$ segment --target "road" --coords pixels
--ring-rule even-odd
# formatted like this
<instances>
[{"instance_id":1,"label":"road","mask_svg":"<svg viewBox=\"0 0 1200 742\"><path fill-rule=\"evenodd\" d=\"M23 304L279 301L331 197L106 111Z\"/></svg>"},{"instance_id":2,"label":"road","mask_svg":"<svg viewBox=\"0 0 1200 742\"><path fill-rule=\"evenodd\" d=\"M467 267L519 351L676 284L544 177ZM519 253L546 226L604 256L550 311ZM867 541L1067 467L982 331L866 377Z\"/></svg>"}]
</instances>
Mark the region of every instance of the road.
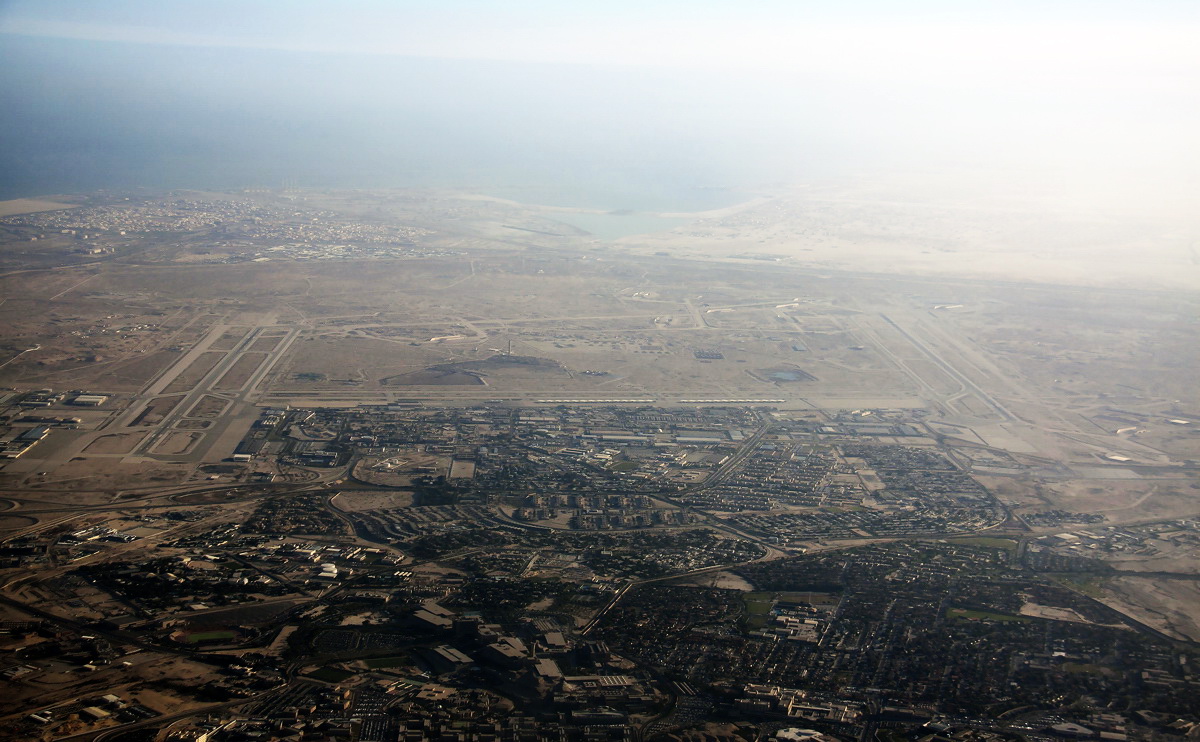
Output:
<instances>
[{"instance_id":1,"label":"road","mask_svg":"<svg viewBox=\"0 0 1200 742\"><path fill-rule=\"evenodd\" d=\"M230 350L213 350L213 345L231 329L246 326L218 323L209 328L205 335L169 367L145 384L128 406L106 419L93 430L81 431L71 441L44 460L44 468L49 471L58 465L85 454L89 458L117 458L132 463L145 460L192 464L223 459L230 454L243 434L259 415L255 404L262 395L262 386L275 365L284 357L303 331L300 327L270 324L256 326ZM220 361L189 389L178 392L166 392L204 353L223 353ZM226 400L225 410L214 417L204 418L208 426L182 429L178 427L206 395ZM87 448L101 437L122 433L132 435L147 433L130 452L88 452ZM263 353L263 359L238 389L221 387L226 375L248 353ZM148 406L165 398L174 399L175 403L159 422L150 427L135 422ZM164 453L159 450L174 432L195 436L195 440L181 453ZM255 342L264 337L278 337L275 347L270 351L253 350Z\"/></svg>"},{"instance_id":2,"label":"road","mask_svg":"<svg viewBox=\"0 0 1200 742\"><path fill-rule=\"evenodd\" d=\"M128 634L102 629L93 624L80 622L51 613L0 594L0 603L59 626L69 629L77 634L99 636L103 637L114 643L133 645L149 651L180 656L190 656L195 653L190 650L166 647L144 641Z\"/></svg>"},{"instance_id":3,"label":"road","mask_svg":"<svg viewBox=\"0 0 1200 742\"><path fill-rule=\"evenodd\" d=\"M34 346L21 351L8 360L1 364L0 365L0 369L15 361L26 353L40 350L40 344L35 344Z\"/></svg>"},{"instance_id":4,"label":"road","mask_svg":"<svg viewBox=\"0 0 1200 742\"><path fill-rule=\"evenodd\" d=\"M951 364L947 362L927 345L906 329L895 322L890 316L879 315L945 373L971 392L1000 415L1006 421L1017 420L1016 416Z\"/></svg>"},{"instance_id":5,"label":"road","mask_svg":"<svg viewBox=\"0 0 1200 742\"><path fill-rule=\"evenodd\" d=\"M54 742L100 742L108 737L142 728L153 727L158 728L179 720L199 716L206 716L214 712L233 708L253 702L261 701L286 689L286 685L247 698L206 706L121 725L94 730L58 739Z\"/></svg>"}]
</instances>

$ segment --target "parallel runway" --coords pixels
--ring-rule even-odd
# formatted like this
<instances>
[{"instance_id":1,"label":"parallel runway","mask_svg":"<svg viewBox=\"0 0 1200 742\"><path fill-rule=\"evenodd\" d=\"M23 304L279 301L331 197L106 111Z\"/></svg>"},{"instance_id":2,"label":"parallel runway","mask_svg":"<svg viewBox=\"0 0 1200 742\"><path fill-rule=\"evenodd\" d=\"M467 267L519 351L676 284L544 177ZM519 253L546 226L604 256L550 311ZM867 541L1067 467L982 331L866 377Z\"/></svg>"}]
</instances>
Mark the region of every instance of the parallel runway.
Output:
<instances>
[{"instance_id":1,"label":"parallel runway","mask_svg":"<svg viewBox=\"0 0 1200 742\"><path fill-rule=\"evenodd\" d=\"M275 365L285 354L301 332L296 328L289 328L271 351L253 351L255 343L269 332L277 332L279 327L256 327L231 350L198 382L183 397L130 455L164 461L194 463L210 459L210 450L219 459L228 455L244 433L241 424L233 431L228 430L236 423L244 423L247 428L259 414L253 406L259 386ZM190 417L193 410L206 396L226 400L227 404L223 412L211 420L211 425L203 430L179 429L180 422ZM222 388L221 381L248 353L264 353L264 357L245 382L235 389ZM156 451L172 433L195 435L199 437L184 453L175 454ZM216 446L223 438L226 445ZM234 433L237 438L230 444L230 440Z\"/></svg>"}]
</instances>

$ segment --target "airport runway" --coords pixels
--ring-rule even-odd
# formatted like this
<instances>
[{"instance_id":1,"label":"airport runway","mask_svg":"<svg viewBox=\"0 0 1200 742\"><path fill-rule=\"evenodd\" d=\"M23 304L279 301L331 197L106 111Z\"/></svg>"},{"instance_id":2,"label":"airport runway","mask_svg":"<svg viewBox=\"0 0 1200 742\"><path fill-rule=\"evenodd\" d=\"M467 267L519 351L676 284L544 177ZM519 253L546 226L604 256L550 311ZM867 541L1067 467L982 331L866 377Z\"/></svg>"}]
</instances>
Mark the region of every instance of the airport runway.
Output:
<instances>
[{"instance_id":1,"label":"airport runway","mask_svg":"<svg viewBox=\"0 0 1200 742\"><path fill-rule=\"evenodd\" d=\"M300 334L299 328L288 328L271 351L253 351L256 341L281 329L275 326L256 327L231 350L198 382L183 397L129 456L170 462L193 463L227 457L259 414L254 405L262 382ZM211 419L211 425L203 430L181 429L177 427L182 420L189 418L195 406L206 397L222 399L227 403L223 412ZM222 387L226 375L249 353L263 353L264 357L241 385L233 389ZM162 453L155 450L173 434L200 436L183 454Z\"/></svg>"}]
</instances>

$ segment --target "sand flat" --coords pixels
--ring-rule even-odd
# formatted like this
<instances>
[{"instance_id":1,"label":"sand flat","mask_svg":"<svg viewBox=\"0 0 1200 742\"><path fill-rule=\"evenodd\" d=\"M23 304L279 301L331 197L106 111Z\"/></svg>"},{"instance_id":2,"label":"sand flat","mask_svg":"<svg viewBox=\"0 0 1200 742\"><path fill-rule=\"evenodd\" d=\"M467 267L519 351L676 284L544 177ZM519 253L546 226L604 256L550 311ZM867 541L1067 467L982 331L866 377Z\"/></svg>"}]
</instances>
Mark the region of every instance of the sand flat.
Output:
<instances>
[{"instance_id":1,"label":"sand flat","mask_svg":"<svg viewBox=\"0 0 1200 742\"><path fill-rule=\"evenodd\" d=\"M45 200L23 198L0 201L0 217L64 209L77 208L77 204L71 204Z\"/></svg>"}]
</instances>

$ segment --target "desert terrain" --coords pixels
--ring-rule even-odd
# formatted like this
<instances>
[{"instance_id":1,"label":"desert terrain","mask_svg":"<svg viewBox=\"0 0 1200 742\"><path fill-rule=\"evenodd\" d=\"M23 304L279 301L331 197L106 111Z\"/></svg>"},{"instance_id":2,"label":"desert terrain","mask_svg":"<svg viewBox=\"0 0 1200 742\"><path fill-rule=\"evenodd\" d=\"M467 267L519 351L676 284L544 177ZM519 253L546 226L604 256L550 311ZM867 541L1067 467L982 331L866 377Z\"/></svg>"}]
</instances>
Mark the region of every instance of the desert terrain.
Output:
<instances>
[{"instance_id":1,"label":"desert terrain","mask_svg":"<svg viewBox=\"0 0 1200 742\"><path fill-rule=\"evenodd\" d=\"M0 407L9 455L0 465L0 536L13 540L108 526L141 539L129 552L230 526L285 494L322 509L321 528L341 528L338 543L375 543L343 525L379 511L404 530L420 482L473 480L477 465L446 423L445 445L386 450L352 436L365 453L314 466L308 452L350 435L335 412L418 411L528 410L592 408L666 411L745 408L776 425L808 425L843 447L856 435L882 445L937 449L1000 504L999 516L972 526L1017 548L1110 570L1086 584L1065 582L1168 636L1195 641L1200 604L1190 530L1200 512L1200 389L1193 370L1200 364L1200 271L1186 238L1110 230L1103 216L928 205L859 187L782 190L715 212L640 216L632 230L663 220L664 231L603 239L566 220L562 210L467 194L435 191L175 193L154 197L78 197L0 203L0 234L8 249L0 264ZM745 427L729 446L684 455L672 481L694 484L739 467L761 440L803 451L797 437ZM818 512L904 511L871 498L885 486L866 459L846 453L829 481L839 492L861 488L862 499L823 502ZM676 501L639 505L676 524L704 522L731 539L748 538L758 522L725 513L688 514ZM768 560L784 554L775 544L812 552L872 542L860 527L833 538L761 542ZM22 598L49 611L56 598L25 575L10 582ZM609 470L616 474L647 468L655 452L631 446ZM426 517L420 529L485 513L469 503ZM711 571L691 584L742 589L743 578ZM486 515L492 525L513 526L520 509L511 503ZM76 619L99 620L113 610L100 599L73 612ZM811 506L773 509L769 516L809 518ZM111 552L87 552L72 568L111 561ZM548 514L539 528L567 530L572 519ZM566 556L544 568L570 574L581 567ZM301 600L302 589L287 585L279 601ZM145 682L156 665L148 662L129 683ZM58 564L42 580L67 574ZM494 433L481 417L476 434Z\"/></svg>"}]
</instances>

